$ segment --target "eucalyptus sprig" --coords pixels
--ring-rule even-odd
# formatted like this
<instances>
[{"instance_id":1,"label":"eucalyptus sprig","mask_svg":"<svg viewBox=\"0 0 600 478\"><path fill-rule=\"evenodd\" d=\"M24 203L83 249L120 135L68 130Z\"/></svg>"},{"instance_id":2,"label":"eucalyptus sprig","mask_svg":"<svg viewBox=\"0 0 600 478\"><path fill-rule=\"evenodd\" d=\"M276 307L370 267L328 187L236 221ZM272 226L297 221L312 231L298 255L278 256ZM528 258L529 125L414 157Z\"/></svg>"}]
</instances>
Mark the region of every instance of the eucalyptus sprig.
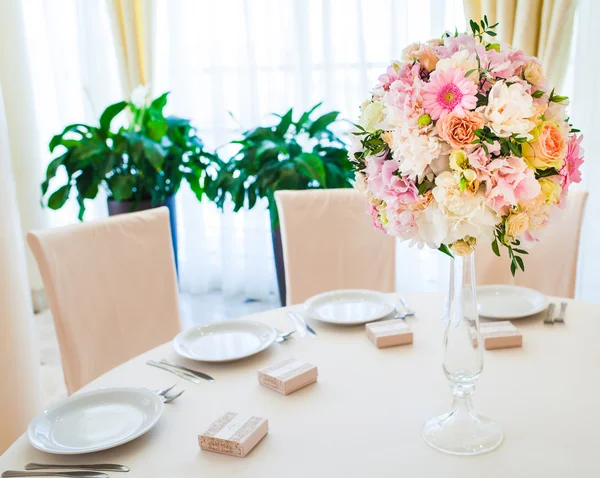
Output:
<instances>
[{"instance_id":1,"label":"eucalyptus sprig","mask_svg":"<svg viewBox=\"0 0 600 478\"><path fill-rule=\"evenodd\" d=\"M483 43L483 38L486 34L492 37L496 36L498 34L492 30L496 28L499 23L493 25L489 25L487 15L484 15L483 21L482 19L479 24L473 20L469 21L472 33L472 36L479 39L480 43Z\"/></svg>"},{"instance_id":2,"label":"eucalyptus sprig","mask_svg":"<svg viewBox=\"0 0 600 478\"><path fill-rule=\"evenodd\" d=\"M503 224L498 225L495 231L495 237L492 243L492 251L499 257L501 256L499 246L502 245L507 248L508 254L511 261L511 274L515 277L517 269L520 269L524 272L524 262L520 255L525 255L529 254L526 250L518 248L521 244L519 240L512 237L506 234L506 226L504 222Z\"/></svg>"}]
</instances>

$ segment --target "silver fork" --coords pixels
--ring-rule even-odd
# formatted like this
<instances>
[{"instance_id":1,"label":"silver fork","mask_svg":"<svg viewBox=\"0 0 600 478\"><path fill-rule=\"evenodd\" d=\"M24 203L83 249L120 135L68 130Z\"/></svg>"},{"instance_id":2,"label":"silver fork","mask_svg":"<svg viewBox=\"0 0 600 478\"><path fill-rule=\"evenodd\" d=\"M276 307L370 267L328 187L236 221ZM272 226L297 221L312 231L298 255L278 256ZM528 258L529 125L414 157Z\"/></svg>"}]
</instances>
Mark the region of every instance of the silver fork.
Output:
<instances>
[{"instance_id":1,"label":"silver fork","mask_svg":"<svg viewBox=\"0 0 600 478\"><path fill-rule=\"evenodd\" d=\"M294 334L297 330L293 330L287 333L283 333L278 329L276 329L278 336L275 340L278 343L282 343L290 339L292 334Z\"/></svg>"},{"instance_id":2,"label":"silver fork","mask_svg":"<svg viewBox=\"0 0 600 478\"><path fill-rule=\"evenodd\" d=\"M163 403L167 404L173 401L182 395L185 391L185 389L181 391L180 392L173 395L166 395L166 394L162 396L163 398Z\"/></svg>"},{"instance_id":3,"label":"silver fork","mask_svg":"<svg viewBox=\"0 0 600 478\"><path fill-rule=\"evenodd\" d=\"M543 322L545 324L553 324L554 322L553 316L555 308L556 307L554 303L551 303L547 311L547 315Z\"/></svg>"},{"instance_id":4,"label":"silver fork","mask_svg":"<svg viewBox=\"0 0 600 478\"><path fill-rule=\"evenodd\" d=\"M398 299L402 305L405 310L405 317L412 316L416 315L415 314L415 312L411 310L408 306L408 305L402 296L398 296Z\"/></svg>"},{"instance_id":5,"label":"silver fork","mask_svg":"<svg viewBox=\"0 0 600 478\"><path fill-rule=\"evenodd\" d=\"M566 310L568 303L566 302L561 302L558 316L555 320L555 322L559 323L563 323L565 322L564 318Z\"/></svg>"}]
</instances>

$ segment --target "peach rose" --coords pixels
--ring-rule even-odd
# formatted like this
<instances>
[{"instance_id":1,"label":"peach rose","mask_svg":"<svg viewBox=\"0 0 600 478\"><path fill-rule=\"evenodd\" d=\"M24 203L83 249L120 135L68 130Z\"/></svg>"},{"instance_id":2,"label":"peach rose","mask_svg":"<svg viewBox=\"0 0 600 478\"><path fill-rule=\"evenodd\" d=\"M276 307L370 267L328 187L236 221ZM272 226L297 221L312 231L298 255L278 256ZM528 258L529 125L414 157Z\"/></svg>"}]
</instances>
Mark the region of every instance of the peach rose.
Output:
<instances>
[{"instance_id":1,"label":"peach rose","mask_svg":"<svg viewBox=\"0 0 600 478\"><path fill-rule=\"evenodd\" d=\"M529 165L537 169L544 169L553 168L560 169L563 165L567 150L567 145L565 137L559 125L553 121L545 121L540 124L532 131L533 139L531 142L522 144L522 152Z\"/></svg>"},{"instance_id":2,"label":"peach rose","mask_svg":"<svg viewBox=\"0 0 600 478\"><path fill-rule=\"evenodd\" d=\"M532 59L525 64L523 68L523 75L526 81L536 87L545 88L545 79L542 67L539 62L534 59Z\"/></svg>"},{"instance_id":3,"label":"peach rose","mask_svg":"<svg viewBox=\"0 0 600 478\"><path fill-rule=\"evenodd\" d=\"M429 47L423 47L418 51L416 55L420 63L426 70L430 72L434 70L438 61L438 58L433 49Z\"/></svg>"},{"instance_id":4,"label":"peach rose","mask_svg":"<svg viewBox=\"0 0 600 478\"><path fill-rule=\"evenodd\" d=\"M451 145L454 149L460 149L470 145L477 138L473 132L474 130L483 128L484 123L484 119L478 112L466 112L464 116L460 116L455 113L450 113L438 120L437 125L438 134Z\"/></svg>"}]
</instances>

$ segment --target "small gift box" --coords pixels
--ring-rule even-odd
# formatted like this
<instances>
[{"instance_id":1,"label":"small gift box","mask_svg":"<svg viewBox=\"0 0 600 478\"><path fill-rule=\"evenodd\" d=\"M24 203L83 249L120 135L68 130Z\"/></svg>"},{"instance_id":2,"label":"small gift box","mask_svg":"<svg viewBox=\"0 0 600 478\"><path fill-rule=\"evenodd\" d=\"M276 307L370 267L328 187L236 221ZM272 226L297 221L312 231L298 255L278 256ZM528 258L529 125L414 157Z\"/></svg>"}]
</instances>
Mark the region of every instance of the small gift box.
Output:
<instances>
[{"instance_id":1,"label":"small gift box","mask_svg":"<svg viewBox=\"0 0 600 478\"><path fill-rule=\"evenodd\" d=\"M370 340L379 348L401 345L412 344L413 342L413 333L406 322L396 319L388 320L366 324L366 333Z\"/></svg>"},{"instance_id":2,"label":"small gift box","mask_svg":"<svg viewBox=\"0 0 600 478\"><path fill-rule=\"evenodd\" d=\"M228 412L212 424L207 431L198 437L199 444L201 449L240 457L245 457L268 432L268 423L267 419L254 416L243 415L232 412Z\"/></svg>"},{"instance_id":3,"label":"small gift box","mask_svg":"<svg viewBox=\"0 0 600 478\"><path fill-rule=\"evenodd\" d=\"M258 371L258 379L261 384L284 395L287 395L297 390L317 381L318 371L316 366L300 360L292 358L273 364Z\"/></svg>"},{"instance_id":4,"label":"small gift box","mask_svg":"<svg viewBox=\"0 0 600 478\"><path fill-rule=\"evenodd\" d=\"M518 329L509 321L502 321L500 322L488 322L480 323L480 334L486 350L505 348L516 347L522 346L522 336ZM472 333L472 337L474 344L477 339L473 328Z\"/></svg>"}]
</instances>

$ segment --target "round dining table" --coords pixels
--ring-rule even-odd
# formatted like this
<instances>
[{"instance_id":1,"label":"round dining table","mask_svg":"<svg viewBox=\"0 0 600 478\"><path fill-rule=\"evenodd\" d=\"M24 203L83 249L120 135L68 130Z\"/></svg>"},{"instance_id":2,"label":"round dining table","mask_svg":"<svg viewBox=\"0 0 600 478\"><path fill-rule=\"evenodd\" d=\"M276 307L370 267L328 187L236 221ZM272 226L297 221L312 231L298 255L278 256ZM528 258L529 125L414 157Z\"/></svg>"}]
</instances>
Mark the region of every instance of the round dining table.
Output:
<instances>
[{"instance_id":1,"label":"round dining table","mask_svg":"<svg viewBox=\"0 0 600 478\"><path fill-rule=\"evenodd\" d=\"M79 456L49 455L32 447L24 434L0 458L0 470L22 470L28 462L55 463L117 463L131 467L128 474L114 473L110 476L183 478L360 477L512 477L600 477L600 305L551 297L552 302L568 301L565 323L544 324L542 315L512 321L523 334L523 347L484 351L484 369L474 393L475 409L502 425L505 441L491 453L469 457L446 455L428 446L420 437L424 421L450 409L451 393L442 369L443 349L443 294L405 294L405 299L417 315L407 319L414 333L414 343L379 350L365 335L365 326L335 326L309 320L318 337L293 335L293 339L271 345L268 349L247 359L225 363L199 363L177 357L169 342L122 364L84 387L82 391L122 386L158 389L176 383L187 392L167 406L157 425L139 439L110 450ZM198 438L211 423L228 411L268 418L269 432L244 459L199 449ZM256 375L259 368L292 357L318 366L318 381L286 396L260 385ZM215 382L192 383L146 364L147 360L164 358L213 375ZM246 318L266 323L286 333L294 328L286 312L302 308L296 305L253 315Z\"/></svg>"}]
</instances>

